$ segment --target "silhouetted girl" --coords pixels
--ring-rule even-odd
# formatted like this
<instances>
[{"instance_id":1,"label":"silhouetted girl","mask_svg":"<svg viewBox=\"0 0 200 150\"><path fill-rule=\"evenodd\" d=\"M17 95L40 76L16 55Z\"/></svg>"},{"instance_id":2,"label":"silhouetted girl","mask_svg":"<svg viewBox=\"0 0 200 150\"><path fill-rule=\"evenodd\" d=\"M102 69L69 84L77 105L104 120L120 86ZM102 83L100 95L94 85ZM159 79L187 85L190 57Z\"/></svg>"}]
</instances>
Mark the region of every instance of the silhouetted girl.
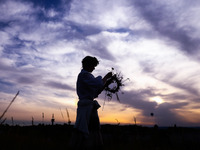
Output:
<instances>
[{"instance_id":1,"label":"silhouetted girl","mask_svg":"<svg viewBox=\"0 0 200 150\"><path fill-rule=\"evenodd\" d=\"M99 62L95 57L87 56L82 60L82 69L78 76L76 86L77 94L79 98L77 112L76 120L74 128L75 128L75 132L73 138L73 144L75 149L82 149L80 150L89 149L94 149L96 150L102 147L103 144L101 135L100 130L100 123L97 110L100 106L99 104L94 98L98 97L98 96L102 91L103 90L107 80L109 78L113 75L112 74L111 72L107 73L103 79L101 76L95 77L91 74L92 72L99 63Z\"/></svg>"}]
</instances>

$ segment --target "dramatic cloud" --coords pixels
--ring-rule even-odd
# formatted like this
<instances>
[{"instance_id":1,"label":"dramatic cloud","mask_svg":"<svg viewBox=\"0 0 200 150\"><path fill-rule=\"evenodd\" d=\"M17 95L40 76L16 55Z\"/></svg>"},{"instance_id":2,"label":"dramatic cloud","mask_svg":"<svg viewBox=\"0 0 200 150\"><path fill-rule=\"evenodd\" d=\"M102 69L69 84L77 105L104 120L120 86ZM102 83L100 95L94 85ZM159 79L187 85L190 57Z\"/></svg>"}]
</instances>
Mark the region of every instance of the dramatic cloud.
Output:
<instances>
[{"instance_id":1,"label":"dramatic cloud","mask_svg":"<svg viewBox=\"0 0 200 150\"><path fill-rule=\"evenodd\" d=\"M46 85L51 87L65 90L70 90L74 91L75 89L69 86L70 85L63 84L56 82L48 82L50 83L46 83Z\"/></svg>"},{"instance_id":2,"label":"dramatic cloud","mask_svg":"<svg viewBox=\"0 0 200 150\"><path fill-rule=\"evenodd\" d=\"M199 25L198 21L195 22L194 20L196 20L198 16L194 16L200 11L196 6L200 4L197 2L176 1L172 2L162 1L151 1L153 0L147 1L143 0L139 1L135 0L132 4L139 10L141 15L144 19L150 23L154 30L164 37L162 38L166 38L169 40L169 44L176 44L178 45L180 50L185 51L186 55L199 56L199 53L198 53L200 45L199 46L200 40L198 37L197 37L193 35ZM186 21L190 22L191 18L192 20L193 18L193 24L187 23L186 25Z\"/></svg>"},{"instance_id":3,"label":"dramatic cloud","mask_svg":"<svg viewBox=\"0 0 200 150\"><path fill-rule=\"evenodd\" d=\"M55 1L51 0L46 1L36 0L0 0L0 35L1 39L0 44L0 113L2 113L6 106L19 89L20 93L13 107L8 113L7 119L13 116L17 119L28 119L34 115L39 117L44 110L47 115L51 116L53 112L59 121L63 120L61 119L59 107L68 108L71 115L72 121L74 121L76 112L76 104L78 100L76 93L76 83L77 75L81 69L81 60L87 55L91 55L96 57L100 60L100 64L93 73L96 76L106 74L113 66L115 74L121 72L124 78L130 78L122 89L123 94L119 93L120 103L118 103L114 95L112 102L106 102L106 107L100 114L103 122L108 122L112 123L116 118L123 123L130 123L134 113L137 118L138 122L145 125L150 124L155 124L166 126L175 124L188 126L197 125L200 121L197 116L200 114L200 103L199 98L200 90L199 61L200 55L199 51L200 45L200 41L199 37L200 31L199 17L200 9L200 3L196 1L174 0L165 0L161 1L157 0L104 0L100 1L96 0L59 0ZM105 94L103 91L98 100L103 105L105 98ZM154 117L149 115L154 112Z\"/></svg>"}]
</instances>

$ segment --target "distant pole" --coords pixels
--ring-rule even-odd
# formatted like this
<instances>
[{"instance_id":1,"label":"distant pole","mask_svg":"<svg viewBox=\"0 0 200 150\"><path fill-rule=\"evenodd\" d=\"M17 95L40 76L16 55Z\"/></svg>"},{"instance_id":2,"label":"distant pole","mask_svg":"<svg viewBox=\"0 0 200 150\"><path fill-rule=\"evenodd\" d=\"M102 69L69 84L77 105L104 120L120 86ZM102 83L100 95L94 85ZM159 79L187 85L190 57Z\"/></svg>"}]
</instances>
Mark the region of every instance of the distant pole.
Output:
<instances>
[{"instance_id":1,"label":"distant pole","mask_svg":"<svg viewBox=\"0 0 200 150\"><path fill-rule=\"evenodd\" d=\"M42 124L44 124L44 113L42 113Z\"/></svg>"},{"instance_id":2,"label":"distant pole","mask_svg":"<svg viewBox=\"0 0 200 150\"><path fill-rule=\"evenodd\" d=\"M52 120L51 118L52 125L54 125L55 119L54 118L54 114L52 114Z\"/></svg>"},{"instance_id":3,"label":"distant pole","mask_svg":"<svg viewBox=\"0 0 200 150\"><path fill-rule=\"evenodd\" d=\"M136 126L136 117L134 117L134 120Z\"/></svg>"},{"instance_id":4,"label":"distant pole","mask_svg":"<svg viewBox=\"0 0 200 150\"><path fill-rule=\"evenodd\" d=\"M13 127L14 125L14 121L13 117L11 117L12 125Z\"/></svg>"},{"instance_id":5,"label":"distant pole","mask_svg":"<svg viewBox=\"0 0 200 150\"><path fill-rule=\"evenodd\" d=\"M154 123L155 124L154 127L157 126L155 123L155 118L152 119L152 123ZM154 117L154 113L152 111L150 114L151 117Z\"/></svg>"},{"instance_id":6,"label":"distant pole","mask_svg":"<svg viewBox=\"0 0 200 150\"><path fill-rule=\"evenodd\" d=\"M32 117L32 126L34 126L34 117Z\"/></svg>"},{"instance_id":7,"label":"distant pole","mask_svg":"<svg viewBox=\"0 0 200 150\"><path fill-rule=\"evenodd\" d=\"M0 117L0 121L4 116L6 112L7 112L9 108L16 98L18 96L19 92L19 90L17 93L10 103L6 109ZM2 124L2 123L1 122L1 124Z\"/></svg>"}]
</instances>

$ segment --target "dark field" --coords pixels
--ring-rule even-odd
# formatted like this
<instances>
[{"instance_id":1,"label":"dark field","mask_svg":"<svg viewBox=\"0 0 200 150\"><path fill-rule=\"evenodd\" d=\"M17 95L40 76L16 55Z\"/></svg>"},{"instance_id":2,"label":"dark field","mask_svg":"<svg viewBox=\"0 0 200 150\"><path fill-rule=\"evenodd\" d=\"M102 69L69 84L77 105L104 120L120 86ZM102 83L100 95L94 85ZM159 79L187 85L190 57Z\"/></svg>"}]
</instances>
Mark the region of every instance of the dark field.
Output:
<instances>
[{"instance_id":1,"label":"dark field","mask_svg":"<svg viewBox=\"0 0 200 150\"><path fill-rule=\"evenodd\" d=\"M137 126L130 125L129 126L105 125L101 125L102 129L101 128L104 144L104 150L200 150L200 128L185 128L179 127L159 128L153 128ZM65 150L70 149L68 143L70 139L73 130L73 126L65 125L53 125L55 126L47 125L40 125L36 126L27 126L23 127L17 126L0 126L0 150L10 150L8 149L17 150L37 150L41 149L46 150Z\"/></svg>"}]
</instances>

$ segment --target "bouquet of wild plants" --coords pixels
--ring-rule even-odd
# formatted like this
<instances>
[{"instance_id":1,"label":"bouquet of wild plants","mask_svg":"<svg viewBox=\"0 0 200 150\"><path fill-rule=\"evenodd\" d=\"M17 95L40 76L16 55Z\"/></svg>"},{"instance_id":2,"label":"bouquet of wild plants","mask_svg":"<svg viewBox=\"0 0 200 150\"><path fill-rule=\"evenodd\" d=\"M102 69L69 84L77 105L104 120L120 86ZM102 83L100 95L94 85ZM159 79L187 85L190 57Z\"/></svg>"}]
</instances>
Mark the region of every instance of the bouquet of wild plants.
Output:
<instances>
[{"instance_id":1,"label":"bouquet of wild plants","mask_svg":"<svg viewBox=\"0 0 200 150\"><path fill-rule=\"evenodd\" d=\"M118 93L120 90L123 85L124 87L123 81L124 83L123 79L123 75L122 77L121 73L116 73L107 81L104 91L105 89L105 95L109 101L112 99L113 94L115 94L117 98L118 101L120 101L118 94ZM112 68L112 72L114 69L115 68ZM125 82L127 80L126 78Z\"/></svg>"}]
</instances>

